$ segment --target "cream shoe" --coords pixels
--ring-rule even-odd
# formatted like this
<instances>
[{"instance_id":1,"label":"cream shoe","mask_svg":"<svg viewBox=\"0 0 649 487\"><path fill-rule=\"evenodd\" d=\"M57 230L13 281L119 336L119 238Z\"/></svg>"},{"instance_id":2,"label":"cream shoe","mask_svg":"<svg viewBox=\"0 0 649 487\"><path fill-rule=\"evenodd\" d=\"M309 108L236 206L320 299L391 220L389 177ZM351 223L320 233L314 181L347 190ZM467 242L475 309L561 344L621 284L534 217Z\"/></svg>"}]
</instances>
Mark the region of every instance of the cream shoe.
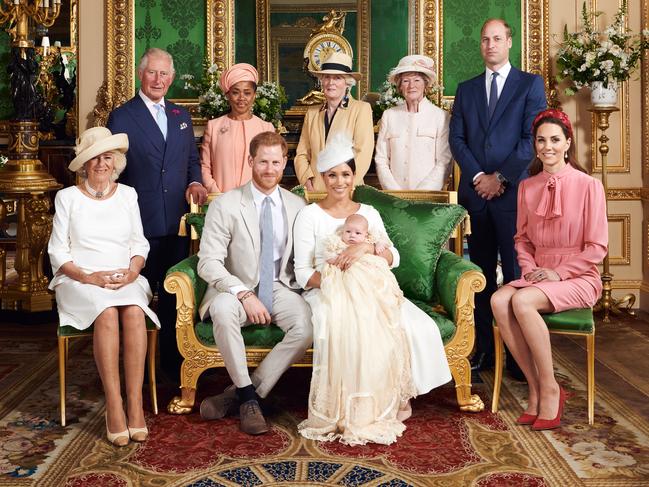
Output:
<instances>
[{"instance_id":1,"label":"cream shoe","mask_svg":"<svg viewBox=\"0 0 649 487\"><path fill-rule=\"evenodd\" d=\"M142 428L134 428L128 427L128 433L132 441L140 443L145 442L148 438L148 429L146 426Z\"/></svg>"},{"instance_id":2,"label":"cream shoe","mask_svg":"<svg viewBox=\"0 0 649 487\"><path fill-rule=\"evenodd\" d=\"M111 433L108 428L107 419L107 415L105 412L106 429L106 433L108 441L113 445L119 447L123 447L129 444L129 431L128 429L121 432L115 433Z\"/></svg>"}]
</instances>

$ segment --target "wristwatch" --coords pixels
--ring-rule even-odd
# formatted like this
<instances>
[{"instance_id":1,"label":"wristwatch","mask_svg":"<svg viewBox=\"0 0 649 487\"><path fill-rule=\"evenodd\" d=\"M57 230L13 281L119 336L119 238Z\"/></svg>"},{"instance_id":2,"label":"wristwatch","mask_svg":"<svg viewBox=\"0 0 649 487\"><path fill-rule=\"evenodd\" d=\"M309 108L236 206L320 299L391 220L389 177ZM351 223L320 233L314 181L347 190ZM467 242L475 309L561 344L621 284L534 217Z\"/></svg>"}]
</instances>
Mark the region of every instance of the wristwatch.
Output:
<instances>
[{"instance_id":1,"label":"wristwatch","mask_svg":"<svg viewBox=\"0 0 649 487\"><path fill-rule=\"evenodd\" d=\"M504 186L507 186L509 182L501 173L497 172L495 172L496 179Z\"/></svg>"}]
</instances>

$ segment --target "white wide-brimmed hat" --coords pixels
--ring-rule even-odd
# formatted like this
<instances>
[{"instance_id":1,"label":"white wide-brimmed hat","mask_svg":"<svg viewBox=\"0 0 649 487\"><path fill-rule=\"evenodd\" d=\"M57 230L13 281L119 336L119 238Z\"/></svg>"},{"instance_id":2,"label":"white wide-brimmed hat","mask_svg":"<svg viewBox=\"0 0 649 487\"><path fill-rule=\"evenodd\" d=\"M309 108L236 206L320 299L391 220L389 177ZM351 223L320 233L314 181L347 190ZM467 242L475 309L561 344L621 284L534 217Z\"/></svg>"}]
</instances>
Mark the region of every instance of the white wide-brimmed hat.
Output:
<instances>
[{"instance_id":1,"label":"white wide-brimmed hat","mask_svg":"<svg viewBox=\"0 0 649 487\"><path fill-rule=\"evenodd\" d=\"M320 69L316 71L310 70L311 73L317 76L328 74L338 74L351 76L357 80L361 78L361 73L352 71L352 57L342 52L333 51L327 58L323 60L320 66Z\"/></svg>"},{"instance_id":2,"label":"white wide-brimmed hat","mask_svg":"<svg viewBox=\"0 0 649 487\"><path fill-rule=\"evenodd\" d=\"M387 79L393 84L397 85L397 77L401 74L408 72L414 72L421 73L429 79L429 85L435 84L436 76L434 72L434 62L432 58L422 55L409 55L402 58L401 59L396 67L391 70Z\"/></svg>"},{"instance_id":3,"label":"white wide-brimmed hat","mask_svg":"<svg viewBox=\"0 0 649 487\"><path fill-rule=\"evenodd\" d=\"M354 159L353 143L351 138L344 132L340 132L330 137L324 149L318 154L317 169L319 173L323 173L336 166L347 162Z\"/></svg>"},{"instance_id":4,"label":"white wide-brimmed hat","mask_svg":"<svg viewBox=\"0 0 649 487\"><path fill-rule=\"evenodd\" d=\"M112 134L110 130L104 127L93 127L83 132L77 140L75 150L76 156L71 162L68 167L71 171L76 172L89 160L103 153L113 151L118 151L124 153L128 150L129 144L128 137L126 133Z\"/></svg>"}]
</instances>

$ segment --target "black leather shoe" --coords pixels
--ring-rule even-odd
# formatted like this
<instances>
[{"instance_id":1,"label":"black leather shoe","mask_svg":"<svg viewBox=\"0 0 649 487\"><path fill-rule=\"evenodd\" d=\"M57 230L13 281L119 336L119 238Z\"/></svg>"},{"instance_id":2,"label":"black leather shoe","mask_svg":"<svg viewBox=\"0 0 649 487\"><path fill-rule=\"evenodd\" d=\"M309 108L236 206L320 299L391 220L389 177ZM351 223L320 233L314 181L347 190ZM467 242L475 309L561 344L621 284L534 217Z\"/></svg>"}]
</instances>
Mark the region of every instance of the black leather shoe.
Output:
<instances>
[{"instance_id":1,"label":"black leather shoe","mask_svg":"<svg viewBox=\"0 0 649 487\"><path fill-rule=\"evenodd\" d=\"M471 365L471 371L480 371L489 369L493 368L495 362L493 354L484 352L476 352L470 361Z\"/></svg>"}]
</instances>

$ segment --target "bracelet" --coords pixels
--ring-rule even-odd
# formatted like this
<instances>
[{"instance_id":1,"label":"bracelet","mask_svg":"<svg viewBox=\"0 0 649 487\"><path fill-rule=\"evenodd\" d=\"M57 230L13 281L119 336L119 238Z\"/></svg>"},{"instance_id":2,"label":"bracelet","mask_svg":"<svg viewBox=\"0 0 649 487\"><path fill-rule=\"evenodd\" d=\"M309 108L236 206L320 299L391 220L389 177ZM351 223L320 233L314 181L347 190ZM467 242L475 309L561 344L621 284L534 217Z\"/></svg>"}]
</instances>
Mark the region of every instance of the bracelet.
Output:
<instances>
[{"instance_id":1,"label":"bracelet","mask_svg":"<svg viewBox=\"0 0 649 487\"><path fill-rule=\"evenodd\" d=\"M242 302L252 296L254 296L254 292L249 290L244 295L239 298L239 301Z\"/></svg>"}]
</instances>

